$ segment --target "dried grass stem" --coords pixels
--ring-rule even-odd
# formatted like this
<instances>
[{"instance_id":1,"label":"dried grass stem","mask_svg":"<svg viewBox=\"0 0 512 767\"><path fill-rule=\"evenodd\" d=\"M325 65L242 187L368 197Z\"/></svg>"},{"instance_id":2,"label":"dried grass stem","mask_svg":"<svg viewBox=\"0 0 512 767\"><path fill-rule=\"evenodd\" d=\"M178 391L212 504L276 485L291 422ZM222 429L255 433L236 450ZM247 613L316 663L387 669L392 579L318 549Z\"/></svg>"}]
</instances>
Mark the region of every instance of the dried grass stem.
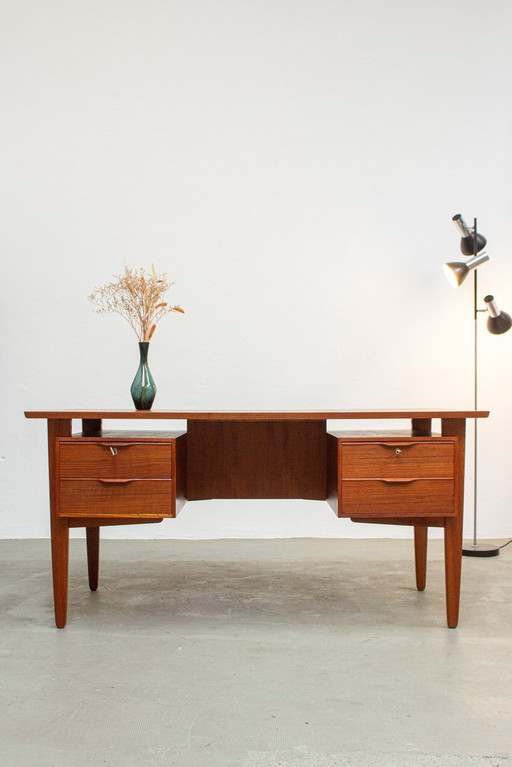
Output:
<instances>
[{"instance_id":1,"label":"dried grass stem","mask_svg":"<svg viewBox=\"0 0 512 767\"><path fill-rule=\"evenodd\" d=\"M115 281L97 289L88 297L91 302L97 306L97 313L117 313L126 319L141 342L150 340L160 319L170 312L185 312L179 305L172 306L163 300L166 292L173 283L169 282L166 274L157 275L153 266L152 274L145 274L143 269L135 270L125 267L123 274L115 276Z\"/></svg>"}]
</instances>

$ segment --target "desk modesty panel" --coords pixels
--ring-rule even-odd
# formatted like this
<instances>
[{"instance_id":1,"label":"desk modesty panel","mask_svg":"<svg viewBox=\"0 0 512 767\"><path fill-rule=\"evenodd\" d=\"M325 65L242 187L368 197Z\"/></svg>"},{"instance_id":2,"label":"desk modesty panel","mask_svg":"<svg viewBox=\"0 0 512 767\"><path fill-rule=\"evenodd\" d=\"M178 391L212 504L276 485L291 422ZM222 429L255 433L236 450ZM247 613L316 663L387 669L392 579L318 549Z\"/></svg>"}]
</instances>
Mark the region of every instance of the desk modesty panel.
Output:
<instances>
[{"instance_id":1,"label":"desk modesty panel","mask_svg":"<svg viewBox=\"0 0 512 767\"><path fill-rule=\"evenodd\" d=\"M149 523L176 516L187 501L216 498L304 498L328 501L337 515L359 522L413 525L415 542L416 582L418 589L425 589L427 534L428 526L444 527L447 615L449 627L456 627L458 619L462 543L465 419L487 417L489 411L415 409L399 410L179 411L73 410L27 411L25 417L47 419L53 575L56 625L63 628L67 615L69 528L86 527L90 589L97 589L99 561L99 527L106 525ZM410 420L409 428L402 430L327 432L327 420ZM183 431L102 430L104 420L142 420L185 421ZM440 419L441 434L432 433L432 419ZM81 420L81 432L72 433L72 420Z\"/></svg>"}]
</instances>

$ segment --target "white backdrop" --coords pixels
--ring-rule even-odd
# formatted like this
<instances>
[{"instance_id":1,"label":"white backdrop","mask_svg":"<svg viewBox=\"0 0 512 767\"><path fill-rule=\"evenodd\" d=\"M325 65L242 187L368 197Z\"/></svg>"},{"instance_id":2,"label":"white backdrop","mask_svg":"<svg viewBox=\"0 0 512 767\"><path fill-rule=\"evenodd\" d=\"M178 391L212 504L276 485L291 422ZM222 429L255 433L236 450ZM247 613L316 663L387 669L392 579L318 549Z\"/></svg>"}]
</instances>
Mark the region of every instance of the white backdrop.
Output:
<instances>
[{"instance_id":1,"label":"white backdrop","mask_svg":"<svg viewBox=\"0 0 512 767\"><path fill-rule=\"evenodd\" d=\"M2 259L2 475L0 536L17 537L48 536L45 423L23 419L24 409L131 407L129 389L138 361L137 340L121 317L95 315L86 295L127 266L166 270L176 283L168 296L188 313L164 318L151 343L150 365L159 389L154 408L317 408L472 407L472 280L455 292L444 279L441 263L459 258L458 234L450 219L458 211L486 232L491 261L479 270L480 297L493 292L503 308L512 311L511 209L512 3L501 0L311 0L2 0L0 149L2 172L0 244ZM299 501L217 501L186 505L179 518L159 525L108 529L111 537L340 536L408 536L407 528L360 526L336 519L325 503ZM512 536L512 418L510 402L512 332L499 338L488 335L480 318L480 406L491 409L491 418L479 427L479 531L482 537ZM467 483L472 480L470 439ZM471 532L469 497L467 533Z\"/></svg>"}]
</instances>

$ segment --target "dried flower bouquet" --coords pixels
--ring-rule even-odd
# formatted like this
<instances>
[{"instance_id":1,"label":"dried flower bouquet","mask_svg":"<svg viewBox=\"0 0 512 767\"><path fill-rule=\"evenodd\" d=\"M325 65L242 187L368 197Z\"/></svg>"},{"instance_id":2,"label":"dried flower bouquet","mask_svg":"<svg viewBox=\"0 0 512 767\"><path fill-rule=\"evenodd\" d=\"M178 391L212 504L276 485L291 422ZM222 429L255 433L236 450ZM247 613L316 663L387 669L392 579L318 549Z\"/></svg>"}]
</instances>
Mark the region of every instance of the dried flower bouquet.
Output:
<instances>
[{"instance_id":1,"label":"dried flower bouquet","mask_svg":"<svg viewBox=\"0 0 512 767\"><path fill-rule=\"evenodd\" d=\"M135 270L125 266L124 274L115 276L117 280L95 290L88 299L99 308L95 310L99 313L117 313L126 319L136 334L140 342L149 342L152 337L158 322L163 316L171 312L185 313L179 305L172 306L163 300L166 292L173 283L169 282L166 274L157 274L153 265L151 274L146 274L143 269Z\"/></svg>"}]
</instances>

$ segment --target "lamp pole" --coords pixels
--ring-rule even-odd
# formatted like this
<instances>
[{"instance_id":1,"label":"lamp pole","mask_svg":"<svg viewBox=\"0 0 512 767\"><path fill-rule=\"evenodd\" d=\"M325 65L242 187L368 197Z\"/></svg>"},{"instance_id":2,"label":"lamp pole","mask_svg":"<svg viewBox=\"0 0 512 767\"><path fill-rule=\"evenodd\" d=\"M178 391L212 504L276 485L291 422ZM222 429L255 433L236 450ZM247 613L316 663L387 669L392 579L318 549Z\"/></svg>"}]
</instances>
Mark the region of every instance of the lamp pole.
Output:
<instances>
[{"instance_id":1,"label":"lamp pole","mask_svg":"<svg viewBox=\"0 0 512 767\"><path fill-rule=\"evenodd\" d=\"M478 421L475 417L474 422L474 453L473 486L473 549L477 549L477 499L478 477L477 469L478 463ZM476 268L474 271L474 406L475 412L478 408L478 319L477 296L477 275L478 271ZM475 233L476 231L476 218L475 220ZM475 248L476 246L476 236L475 238Z\"/></svg>"},{"instance_id":2,"label":"lamp pole","mask_svg":"<svg viewBox=\"0 0 512 767\"><path fill-rule=\"evenodd\" d=\"M499 555L499 548L491 544L479 544L477 538L477 501L478 479L478 419L474 418L474 456L473 479L473 539L470 545L463 546L463 555L468 556L474 556L487 557ZM485 310L478 310L478 284L477 277L478 269L473 269L474 289L474 406L475 412L478 408L478 313ZM477 236L477 220L475 217L473 230L474 252L475 257L478 251Z\"/></svg>"}]
</instances>

